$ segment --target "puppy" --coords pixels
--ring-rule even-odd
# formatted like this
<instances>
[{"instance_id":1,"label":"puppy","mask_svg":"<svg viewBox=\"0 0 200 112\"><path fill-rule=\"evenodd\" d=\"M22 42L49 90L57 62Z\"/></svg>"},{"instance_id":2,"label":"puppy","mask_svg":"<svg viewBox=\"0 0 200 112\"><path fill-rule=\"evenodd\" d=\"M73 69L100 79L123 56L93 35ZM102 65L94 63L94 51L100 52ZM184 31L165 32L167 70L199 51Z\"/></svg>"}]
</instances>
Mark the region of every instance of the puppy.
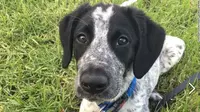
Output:
<instances>
[{"instance_id":1,"label":"puppy","mask_svg":"<svg viewBox=\"0 0 200 112\"><path fill-rule=\"evenodd\" d=\"M119 99L127 90L134 77L136 80L136 86L131 97L128 98L128 99L120 109L119 112L149 112L149 100L150 96L154 96L153 90L157 84L160 75L166 72L177 63L178 63L183 54L185 47L184 42L179 38L167 35L162 27L154 22L142 12L142 11L132 7L122 7L112 4L103 4L101 3L94 6L88 4L84 4L71 13L67 15L61 20L59 28L60 37L63 50L62 66L65 68L70 64L73 53L77 63L77 68L76 87L75 87L77 96L83 99L80 109L80 112L100 112L101 110L98 105L99 103L107 101L109 102L113 102Z\"/></svg>"}]
</instances>

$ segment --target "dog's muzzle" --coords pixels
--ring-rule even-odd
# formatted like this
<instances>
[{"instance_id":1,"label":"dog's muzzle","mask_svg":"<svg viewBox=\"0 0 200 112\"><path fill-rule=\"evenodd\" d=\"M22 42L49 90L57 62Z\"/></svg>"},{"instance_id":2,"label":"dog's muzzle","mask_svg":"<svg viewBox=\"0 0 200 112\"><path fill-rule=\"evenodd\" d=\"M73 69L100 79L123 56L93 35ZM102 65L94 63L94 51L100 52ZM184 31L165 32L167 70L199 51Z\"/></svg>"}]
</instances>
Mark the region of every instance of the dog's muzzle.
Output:
<instances>
[{"instance_id":1,"label":"dog's muzzle","mask_svg":"<svg viewBox=\"0 0 200 112\"><path fill-rule=\"evenodd\" d=\"M90 58L85 58L83 55L82 59L79 60L77 66L78 72L78 76L76 81L76 93L79 98L85 98L92 101L100 101L112 99L119 93L122 82L122 77L124 73L124 67L122 63L116 58L111 58L105 59L101 57L97 57L103 55L99 55L97 56L92 56L95 57L95 60L91 60Z\"/></svg>"},{"instance_id":2,"label":"dog's muzzle","mask_svg":"<svg viewBox=\"0 0 200 112\"><path fill-rule=\"evenodd\" d=\"M91 94L97 94L103 92L109 85L109 79L108 74L104 69L97 67L88 67L87 69L82 72L80 79L80 85L83 90Z\"/></svg>"}]
</instances>

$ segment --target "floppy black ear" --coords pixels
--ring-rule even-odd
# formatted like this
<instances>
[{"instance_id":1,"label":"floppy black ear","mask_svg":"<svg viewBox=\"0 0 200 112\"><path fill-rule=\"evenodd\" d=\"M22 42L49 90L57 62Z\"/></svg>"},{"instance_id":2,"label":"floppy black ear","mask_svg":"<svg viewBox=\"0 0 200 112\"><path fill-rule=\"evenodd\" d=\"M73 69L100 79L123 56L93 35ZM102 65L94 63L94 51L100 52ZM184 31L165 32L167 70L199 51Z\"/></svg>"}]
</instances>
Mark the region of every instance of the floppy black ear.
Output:
<instances>
[{"instance_id":1,"label":"floppy black ear","mask_svg":"<svg viewBox=\"0 0 200 112\"><path fill-rule=\"evenodd\" d=\"M138 30L136 33L138 37L139 42L138 47L134 61L133 65L133 69L135 77L137 78L141 78L147 73L154 63L160 54L160 53L162 49L165 38L165 32L163 28L148 18L143 12L138 10L134 8L131 8L127 9L127 10L132 17L131 18L133 22L134 20Z\"/></svg>"},{"instance_id":2,"label":"floppy black ear","mask_svg":"<svg viewBox=\"0 0 200 112\"><path fill-rule=\"evenodd\" d=\"M73 39L73 35L74 29L75 29L77 25L80 20L80 19L84 14L88 12L89 9L91 9L91 6L87 3L82 5L77 9L73 12L64 17L60 22L59 29L59 33L61 42L63 49L63 51L64 55L63 53L62 63L62 67L65 68L68 66L71 60L72 56Z\"/></svg>"}]
</instances>

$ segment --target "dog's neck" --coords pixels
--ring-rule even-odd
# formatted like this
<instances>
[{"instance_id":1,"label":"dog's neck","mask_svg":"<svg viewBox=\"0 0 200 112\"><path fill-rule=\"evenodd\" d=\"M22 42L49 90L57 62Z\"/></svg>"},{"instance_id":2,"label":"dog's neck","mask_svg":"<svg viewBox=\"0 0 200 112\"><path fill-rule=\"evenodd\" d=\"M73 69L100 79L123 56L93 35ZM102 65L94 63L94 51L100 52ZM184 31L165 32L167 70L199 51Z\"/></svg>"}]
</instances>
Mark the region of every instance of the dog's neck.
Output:
<instances>
[{"instance_id":1,"label":"dog's neck","mask_svg":"<svg viewBox=\"0 0 200 112\"><path fill-rule=\"evenodd\" d=\"M115 101L113 102L104 102L99 104L99 106L101 110L101 111L105 112L109 110L111 110L115 112L116 111L120 110L123 106L125 103L129 98L130 97L133 95L136 85L136 77L134 77L131 82L126 92L119 98Z\"/></svg>"},{"instance_id":2,"label":"dog's neck","mask_svg":"<svg viewBox=\"0 0 200 112\"><path fill-rule=\"evenodd\" d=\"M133 71L132 66L129 67L131 68L126 71L126 76L123 80L123 85L120 86L122 86L120 90L120 91L116 97L108 101L113 102L119 99L128 89L130 85L133 80L134 76L135 78Z\"/></svg>"}]
</instances>

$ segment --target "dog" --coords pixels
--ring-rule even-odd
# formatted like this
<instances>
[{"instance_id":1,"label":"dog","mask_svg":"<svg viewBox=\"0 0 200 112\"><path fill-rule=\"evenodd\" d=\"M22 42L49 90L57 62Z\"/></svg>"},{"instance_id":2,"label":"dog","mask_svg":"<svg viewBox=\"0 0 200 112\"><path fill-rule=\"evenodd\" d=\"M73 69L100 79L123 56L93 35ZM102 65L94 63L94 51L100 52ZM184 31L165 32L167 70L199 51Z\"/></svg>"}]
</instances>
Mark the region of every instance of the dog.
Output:
<instances>
[{"instance_id":1,"label":"dog","mask_svg":"<svg viewBox=\"0 0 200 112\"><path fill-rule=\"evenodd\" d=\"M136 80L136 86L132 96L128 98L128 99L120 109L119 112L149 112L149 98L151 97L155 99L162 99L159 93L153 92L158 81L160 75L166 72L176 64L181 58L185 49L185 44L183 40L177 37L166 35L165 30L158 24L153 21L142 11L133 7L122 7L117 5L100 3L93 6L87 3L80 6L74 11L67 15L60 21L59 28L59 33L61 42L63 49L62 67L67 68L74 54L77 65L77 75L75 84L76 94L78 97L83 99L80 108L80 112L100 112L101 108L97 105L103 101L113 102L119 99L127 90L134 77Z\"/></svg>"}]
</instances>

